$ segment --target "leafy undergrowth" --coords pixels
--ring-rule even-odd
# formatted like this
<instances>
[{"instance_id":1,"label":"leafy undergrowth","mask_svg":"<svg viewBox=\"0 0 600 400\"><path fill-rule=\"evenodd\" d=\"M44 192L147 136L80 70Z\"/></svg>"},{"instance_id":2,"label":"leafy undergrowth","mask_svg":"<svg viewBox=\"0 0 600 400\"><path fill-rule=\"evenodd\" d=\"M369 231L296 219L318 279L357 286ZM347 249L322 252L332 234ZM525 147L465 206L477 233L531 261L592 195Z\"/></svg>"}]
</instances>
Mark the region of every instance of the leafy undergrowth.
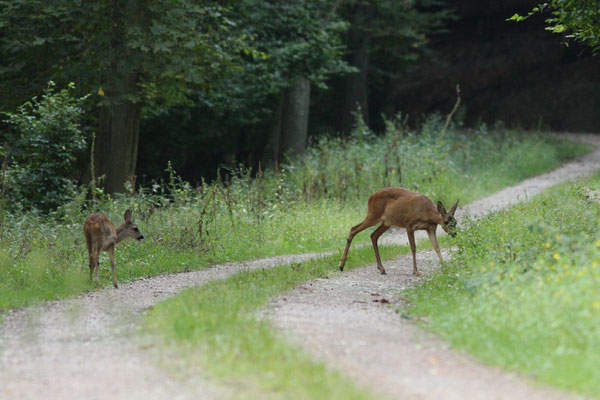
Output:
<instances>
[{"instance_id":1,"label":"leafy undergrowth","mask_svg":"<svg viewBox=\"0 0 600 400\"><path fill-rule=\"evenodd\" d=\"M200 287L186 290L175 297L158 304L147 314L144 330L150 334L154 341L167 348L169 353L176 352L186 364L185 368L208 370L233 388L235 397L266 398L325 399L366 399L372 396L335 372L328 370L323 364L313 361L301 350L288 344L267 322L256 316L256 312L271 298L307 280L330 276L336 273L333 267L339 260L339 254L297 264L286 265L274 268L242 272L227 279L209 283ZM372 247L354 248L346 268L350 269L373 261ZM383 259L390 259L408 251L404 246L381 246Z\"/></svg>"},{"instance_id":2,"label":"leafy undergrowth","mask_svg":"<svg viewBox=\"0 0 600 400\"><path fill-rule=\"evenodd\" d=\"M178 178L172 170L168 181L115 197L103 196L95 204L85 200L85 191L50 216L42 216L33 212L7 212L0 207L0 310L29 305L45 300L62 298L96 288L95 284L88 283L88 263L82 229L85 216L92 211L103 211L115 224L119 224L126 208L133 209L133 217L146 239L139 243L125 242L118 245L115 252L118 281L123 282L142 277L201 268L210 265L277 255L336 250L343 246L350 227L364 219L367 196L383 186L405 186L449 203L459 198L463 204L524 178L556 167L562 160L590 150L589 146L551 138L512 132L490 132L484 127L466 134L449 131L443 139L438 136L440 122L433 118L423 126L420 132L409 132L400 124L390 123L385 135L377 136L360 128L348 139L323 139L311 147L303 160L273 169L254 171L240 167L223 170L219 181L196 188ZM111 285L110 268L105 253L100 260L100 286ZM360 233L355 241L368 242L368 233Z\"/></svg>"},{"instance_id":3,"label":"leafy undergrowth","mask_svg":"<svg viewBox=\"0 0 600 400\"><path fill-rule=\"evenodd\" d=\"M455 238L459 248L446 270L438 271L409 293L412 314L428 317L430 328L459 348L467 350L487 362L523 372L545 383L593 396L600 396L600 269L600 208L596 192L600 187L600 175L589 179L565 185L535 197L532 201L489 216L472 223Z\"/></svg>"}]
</instances>

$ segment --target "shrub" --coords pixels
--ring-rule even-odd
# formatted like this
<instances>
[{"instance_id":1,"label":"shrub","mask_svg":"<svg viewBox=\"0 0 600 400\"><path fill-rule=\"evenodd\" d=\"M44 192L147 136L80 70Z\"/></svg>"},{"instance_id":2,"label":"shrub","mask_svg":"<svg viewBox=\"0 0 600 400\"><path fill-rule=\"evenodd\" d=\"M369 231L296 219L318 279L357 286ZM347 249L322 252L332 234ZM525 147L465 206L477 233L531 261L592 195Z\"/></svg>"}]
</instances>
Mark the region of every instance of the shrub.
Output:
<instances>
[{"instance_id":1,"label":"shrub","mask_svg":"<svg viewBox=\"0 0 600 400\"><path fill-rule=\"evenodd\" d=\"M80 122L82 114L82 103L86 97L78 98L73 97L74 84L70 83L66 89L54 92L54 82L49 82L48 86L41 98L35 97L18 108L16 113L6 113L7 117L5 121L12 130L0 148L5 162L3 169L4 187L12 208L22 207L28 209L34 208L45 211L49 211L70 200L73 196L76 182L72 174L72 168L77 152L85 148L86 143Z\"/></svg>"}]
</instances>

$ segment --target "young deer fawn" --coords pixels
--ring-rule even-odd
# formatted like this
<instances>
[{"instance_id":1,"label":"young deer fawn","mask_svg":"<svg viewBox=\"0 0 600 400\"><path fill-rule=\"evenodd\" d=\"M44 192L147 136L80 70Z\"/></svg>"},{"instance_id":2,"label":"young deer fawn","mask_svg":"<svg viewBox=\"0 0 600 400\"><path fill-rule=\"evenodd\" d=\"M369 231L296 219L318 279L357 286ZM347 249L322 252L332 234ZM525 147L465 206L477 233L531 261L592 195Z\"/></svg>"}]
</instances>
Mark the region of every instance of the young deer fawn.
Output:
<instances>
[{"instance_id":1,"label":"young deer fawn","mask_svg":"<svg viewBox=\"0 0 600 400\"><path fill-rule=\"evenodd\" d=\"M386 274L380 258L377 241L380 236L392 226L396 226L406 228L413 259L413 275L420 275L417 269L414 230L426 230L434 249L441 261L442 258L437 241L436 234L437 225L441 225L444 231L455 237L456 220L454 216L458 203L458 199L448 213L440 200L437 204L437 208L429 198L422 194L416 193L403 188L385 188L376 192L369 197L367 215L362 222L352 227L339 266L340 272L343 270L351 242L356 234L380 222L382 224L370 235L377 263L377 267L381 274Z\"/></svg>"},{"instance_id":2,"label":"young deer fawn","mask_svg":"<svg viewBox=\"0 0 600 400\"><path fill-rule=\"evenodd\" d=\"M89 258L90 278L91 282L94 269L96 269L94 281L98 282L98 274L100 254L103 250L109 253L111 267L112 271L114 288L118 288L114 262L114 249L116 244L129 237L138 241L144 238L136 225L131 222L131 211L127 210L124 215L124 223L115 228L112 222L104 215L100 213L94 213L89 215L86 219L83 226Z\"/></svg>"}]
</instances>

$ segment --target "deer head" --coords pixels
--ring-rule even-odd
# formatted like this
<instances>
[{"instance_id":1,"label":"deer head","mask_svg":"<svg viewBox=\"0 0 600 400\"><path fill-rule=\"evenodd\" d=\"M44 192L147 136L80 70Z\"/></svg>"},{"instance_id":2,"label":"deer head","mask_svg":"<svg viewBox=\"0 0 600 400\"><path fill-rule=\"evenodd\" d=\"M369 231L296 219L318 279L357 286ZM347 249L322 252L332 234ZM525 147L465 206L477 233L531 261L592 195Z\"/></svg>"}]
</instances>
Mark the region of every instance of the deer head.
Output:
<instances>
[{"instance_id":1,"label":"deer head","mask_svg":"<svg viewBox=\"0 0 600 400\"><path fill-rule=\"evenodd\" d=\"M454 238L456 235L456 228L457 222L454 216L459 200L457 200L452 206L448 213L445 208L441 201L437 201L437 209L440 214L442 218L442 222L441 226L444 231Z\"/></svg>"},{"instance_id":2,"label":"deer head","mask_svg":"<svg viewBox=\"0 0 600 400\"><path fill-rule=\"evenodd\" d=\"M122 224L116 229L117 233L117 243L124 239L128 237L132 238L138 241L142 240L144 237L137 226L131 221L132 214L130 210L127 210L124 215L124 223Z\"/></svg>"}]
</instances>

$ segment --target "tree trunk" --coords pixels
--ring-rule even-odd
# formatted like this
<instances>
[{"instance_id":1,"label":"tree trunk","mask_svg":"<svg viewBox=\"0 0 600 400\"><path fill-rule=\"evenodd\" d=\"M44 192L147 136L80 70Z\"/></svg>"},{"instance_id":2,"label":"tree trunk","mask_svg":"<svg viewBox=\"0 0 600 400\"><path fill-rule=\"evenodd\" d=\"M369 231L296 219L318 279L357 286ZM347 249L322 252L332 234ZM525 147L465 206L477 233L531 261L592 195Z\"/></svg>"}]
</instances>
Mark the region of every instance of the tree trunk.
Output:
<instances>
[{"instance_id":1,"label":"tree trunk","mask_svg":"<svg viewBox=\"0 0 600 400\"><path fill-rule=\"evenodd\" d=\"M131 57L125 44L123 28L127 15L136 15L138 4L136 0L123 1L111 0L109 9L111 13L110 18L112 22L111 31L111 61L103 85L103 89L106 94L106 99L100 113L99 131L97 138L95 159L97 176L106 175L103 184L106 193L124 192L125 184L135 172L141 115L141 104L136 101L140 93L138 67L135 63L135 57Z\"/></svg>"},{"instance_id":2,"label":"tree trunk","mask_svg":"<svg viewBox=\"0 0 600 400\"><path fill-rule=\"evenodd\" d=\"M350 43L355 44L350 50L349 64L357 68L358 72L347 75L342 79L341 98L339 109L337 130L342 133L347 134L351 132L355 123L355 118L354 114L359 108L364 121L368 124L369 120L368 97L368 85L369 53L371 42L369 35L365 32L357 28L350 30ZM368 17L371 9L358 6L353 19L362 19Z\"/></svg>"},{"instance_id":3,"label":"tree trunk","mask_svg":"<svg viewBox=\"0 0 600 400\"><path fill-rule=\"evenodd\" d=\"M279 161L280 151L281 135L282 117L284 98L283 91L279 96L277 104L277 108L273 119L271 123L269 134L269 139L264 153L264 157L267 162L272 162L274 163Z\"/></svg>"},{"instance_id":4,"label":"tree trunk","mask_svg":"<svg viewBox=\"0 0 600 400\"><path fill-rule=\"evenodd\" d=\"M295 157L304 153L306 146L310 100L310 81L304 77L300 77L288 88L284 91L282 102L280 139L278 157L279 161L283 156Z\"/></svg>"},{"instance_id":5,"label":"tree trunk","mask_svg":"<svg viewBox=\"0 0 600 400\"><path fill-rule=\"evenodd\" d=\"M104 188L107 193L114 193L123 192L126 183L135 172L139 134L139 128L141 116L141 104L125 100L112 102L101 110L100 123L96 147L96 170L98 176L105 175L105 179L103 183Z\"/></svg>"}]
</instances>

